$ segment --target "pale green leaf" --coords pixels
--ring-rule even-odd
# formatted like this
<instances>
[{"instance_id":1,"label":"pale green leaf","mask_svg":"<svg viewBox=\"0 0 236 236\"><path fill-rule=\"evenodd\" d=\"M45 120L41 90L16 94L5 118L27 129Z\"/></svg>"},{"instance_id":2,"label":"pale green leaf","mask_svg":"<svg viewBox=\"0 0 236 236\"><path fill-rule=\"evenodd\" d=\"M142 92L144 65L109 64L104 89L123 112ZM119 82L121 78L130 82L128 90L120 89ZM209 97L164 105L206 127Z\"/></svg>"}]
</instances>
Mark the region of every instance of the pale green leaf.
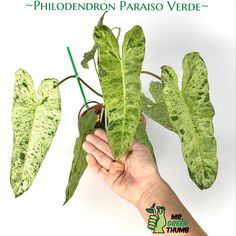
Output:
<instances>
[{"instance_id":1,"label":"pale green leaf","mask_svg":"<svg viewBox=\"0 0 236 236\"><path fill-rule=\"evenodd\" d=\"M141 104L142 110L146 116L147 116L158 123L170 130L174 131L174 129L172 126L165 103L162 92L163 87L162 83L158 82L152 82L151 81L149 90L155 102L148 98L143 94L142 93L141 100Z\"/></svg>"},{"instance_id":2,"label":"pale green leaf","mask_svg":"<svg viewBox=\"0 0 236 236\"><path fill-rule=\"evenodd\" d=\"M79 119L78 126L79 124L79 131L80 135L76 140L74 148L74 157L72 163L70 174L68 182L66 189L66 199L64 204L72 197L78 185L79 181L85 170L87 166L86 157L86 152L83 150L82 145L85 140L86 136L93 131L97 120L97 116L95 111L91 110L88 110L85 115Z\"/></svg>"},{"instance_id":3,"label":"pale green leaf","mask_svg":"<svg viewBox=\"0 0 236 236\"><path fill-rule=\"evenodd\" d=\"M90 51L84 53L83 60L81 61L81 65L84 67L82 68L89 69L88 63L89 61L94 59L96 51L96 46L94 45ZM103 23L104 18L106 13L107 13L107 10L106 12L105 11L99 20L97 24L97 26L101 26Z\"/></svg>"},{"instance_id":4,"label":"pale green leaf","mask_svg":"<svg viewBox=\"0 0 236 236\"><path fill-rule=\"evenodd\" d=\"M16 72L16 78L14 92L14 97L12 115L12 121L14 133L14 142L11 166L11 174L10 178L12 187L16 197L25 192L31 185L46 155L56 131L60 120L61 110L61 106L59 90L55 86L59 82L55 79L46 79L41 82L38 92L38 99L37 99L32 79L28 73L22 69L21 69Z\"/></svg>"},{"instance_id":5,"label":"pale green leaf","mask_svg":"<svg viewBox=\"0 0 236 236\"><path fill-rule=\"evenodd\" d=\"M112 152L113 156L117 159L125 155L133 138L139 122L141 109L140 101L141 89L140 74L144 57L145 45L145 38L141 26L134 26L131 30L126 33L122 48L122 58L120 54L118 42L112 31L106 26L95 27L94 34L94 38L98 52L99 77L104 97L108 119L108 139Z\"/></svg>"},{"instance_id":6,"label":"pale green leaf","mask_svg":"<svg viewBox=\"0 0 236 236\"><path fill-rule=\"evenodd\" d=\"M134 139L140 143L146 145L151 153L153 157L153 158L156 162L154 151L151 143L149 139L145 128L143 123L142 119L141 119L136 130L135 134Z\"/></svg>"},{"instance_id":7,"label":"pale green leaf","mask_svg":"<svg viewBox=\"0 0 236 236\"><path fill-rule=\"evenodd\" d=\"M204 62L198 53L191 53L186 55L183 61L183 70L182 93L178 87L177 75L171 67L167 66L162 66L163 95L172 125L180 137L184 159L188 168L190 176L200 189L205 189L210 187L214 182L217 174L218 164L216 156L216 141L214 136L214 132L212 120L214 115L214 110L209 98L209 88L207 76L207 69Z\"/></svg>"}]
</instances>

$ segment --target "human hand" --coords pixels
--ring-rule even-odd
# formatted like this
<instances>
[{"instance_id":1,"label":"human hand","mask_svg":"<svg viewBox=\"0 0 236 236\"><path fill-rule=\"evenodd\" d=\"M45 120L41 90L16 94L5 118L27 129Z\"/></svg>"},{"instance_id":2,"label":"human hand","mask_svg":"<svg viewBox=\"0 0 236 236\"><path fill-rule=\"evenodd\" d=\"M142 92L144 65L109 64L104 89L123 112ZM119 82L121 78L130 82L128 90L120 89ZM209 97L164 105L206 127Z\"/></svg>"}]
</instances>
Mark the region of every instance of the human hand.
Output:
<instances>
[{"instance_id":1,"label":"human hand","mask_svg":"<svg viewBox=\"0 0 236 236\"><path fill-rule=\"evenodd\" d=\"M118 195L127 200L136 206L138 206L138 203L141 198L143 194L148 188L159 184L163 182L159 174L156 164L153 159L152 155L146 146L135 141L131 145L129 153L123 157L119 160L114 160L112 155L111 150L108 144L106 133L102 130L97 129L94 134L89 134L86 138L86 140L83 145L84 150L88 153L86 158L89 166L114 190Z\"/></svg>"},{"instance_id":2,"label":"human hand","mask_svg":"<svg viewBox=\"0 0 236 236\"><path fill-rule=\"evenodd\" d=\"M88 153L86 158L89 166L119 195L136 206L145 220L149 228L155 233L161 233L165 234L164 227L166 224L166 220L159 221L159 216L154 215L150 216L148 212L146 211L147 207L152 206L155 201L168 209L165 213L165 219L170 219L173 212L177 212L181 213L185 220L188 221L188 227L192 230L187 234L193 236L206 235L206 234L183 205L168 184L161 178L156 165L150 152L146 146L135 141L131 145L129 153L119 160L114 160L109 145L108 145L106 133L102 130L96 130L95 134L89 134L86 138L86 140L83 145L84 150ZM184 235L187 233L179 234L180 235ZM159 208L158 211L160 215Z\"/></svg>"}]
</instances>

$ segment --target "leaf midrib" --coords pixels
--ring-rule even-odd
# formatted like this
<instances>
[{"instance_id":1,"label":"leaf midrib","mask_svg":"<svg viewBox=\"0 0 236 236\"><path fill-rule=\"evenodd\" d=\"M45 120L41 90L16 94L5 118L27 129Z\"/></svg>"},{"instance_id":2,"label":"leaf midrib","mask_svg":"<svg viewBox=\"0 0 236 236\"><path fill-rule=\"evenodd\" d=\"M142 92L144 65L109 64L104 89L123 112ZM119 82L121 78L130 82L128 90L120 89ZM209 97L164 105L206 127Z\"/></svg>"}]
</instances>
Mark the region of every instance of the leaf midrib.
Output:
<instances>
[{"instance_id":1,"label":"leaf midrib","mask_svg":"<svg viewBox=\"0 0 236 236\"><path fill-rule=\"evenodd\" d=\"M125 97L126 99L126 94L125 79L124 71L123 66L124 61L123 59L123 55L122 53L122 57L120 61L121 70L122 76L123 92L123 100L124 108L123 110L124 114L124 118L122 122L122 136L120 145L122 145L124 138L124 132L125 124L126 116L126 112L127 106L126 101ZM120 146L120 147L122 151L122 146Z\"/></svg>"},{"instance_id":2,"label":"leaf midrib","mask_svg":"<svg viewBox=\"0 0 236 236\"><path fill-rule=\"evenodd\" d=\"M206 175L206 171L204 161L202 157L203 155L200 147L198 135L196 132L194 125L194 122L193 122L191 114L189 110L188 105L184 97L183 91L179 91L182 99L183 99L183 101L185 105L186 112L187 112L190 118L191 122L191 127L192 125L191 129L192 129L194 134L194 138L196 142L194 143L197 143L197 149L200 155L200 157L202 164L204 172L204 175Z\"/></svg>"},{"instance_id":3,"label":"leaf midrib","mask_svg":"<svg viewBox=\"0 0 236 236\"><path fill-rule=\"evenodd\" d=\"M114 54L119 57L117 57L119 61L120 65L121 75L122 79L123 91L123 102L124 106L123 110L124 118L122 121L122 132L120 146L120 150L122 150L122 145L124 138L124 129L125 125L126 111L126 98L125 100L126 94L125 83L124 79L125 75L124 77L123 63L124 59L123 61L123 52L121 56L121 54L119 45L117 42L118 47L117 48L118 51ZM113 46L109 39L108 42L111 48L113 48Z\"/></svg>"}]
</instances>

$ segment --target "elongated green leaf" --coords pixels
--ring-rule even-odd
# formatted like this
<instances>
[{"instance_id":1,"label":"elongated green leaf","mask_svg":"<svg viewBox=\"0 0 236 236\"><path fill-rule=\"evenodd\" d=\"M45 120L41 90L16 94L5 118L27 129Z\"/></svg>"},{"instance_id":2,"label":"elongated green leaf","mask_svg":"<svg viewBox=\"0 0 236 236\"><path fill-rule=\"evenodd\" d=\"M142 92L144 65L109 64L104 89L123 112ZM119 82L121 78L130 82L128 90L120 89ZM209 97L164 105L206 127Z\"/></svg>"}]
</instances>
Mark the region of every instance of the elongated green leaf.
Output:
<instances>
[{"instance_id":1,"label":"elongated green leaf","mask_svg":"<svg viewBox=\"0 0 236 236\"><path fill-rule=\"evenodd\" d=\"M216 141L214 137L214 133L212 121L214 114L214 110L209 98L209 90L206 65L198 53L191 53L186 55L183 61L183 71L182 92L179 91L178 86L177 77L174 71L170 66L162 66L162 78L164 86L162 92L172 125L180 137L184 159L188 167L190 176L200 189L209 188L214 182L217 174L218 162L216 156Z\"/></svg>"},{"instance_id":2,"label":"elongated green leaf","mask_svg":"<svg viewBox=\"0 0 236 236\"><path fill-rule=\"evenodd\" d=\"M148 137L145 127L144 127L142 119L141 119L138 125L137 129L135 133L134 139L138 141L138 142L143 144L147 146L150 151L152 155L154 160L156 161L156 160L153 148L151 143Z\"/></svg>"},{"instance_id":3,"label":"elongated green leaf","mask_svg":"<svg viewBox=\"0 0 236 236\"><path fill-rule=\"evenodd\" d=\"M84 53L83 60L82 59L81 64L85 69L89 69L88 63L89 61L94 59L96 51L96 46L94 45L90 51ZM106 12L105 11L99 20L97 24L97 26L101 26L103 23L104 18L106 13L107 13L107 10Z\"/></svg>"},{"instance_id":4,"label":"elongated green leaf","mask_svg":"<svg viewBox=\"0 0 236 236\"><path fill-rule=\"evenodd\" d=\"M163 87L162 83L158 82L152 82L151 81L149 90L155 102L154 102L148 98L143 94L142 93L141 100L141 105L143 113L153 120L170 130L174 131L174 128L173 128L171 123L163 96L162 91Z\"/></svg>"},{"instance_id":5,"label":"elongated green leaf","mask_svg":"<svg viewBox=\"0 0 236 236\"><path fill-rule=\"evenodd\" d=\"M89 69L88 61L89 63L89 61L94 59L96 51L96 47L94 45L91 50L87 52L85 52L83 57L84 57L82 61L81 62L82 67L86 69Z\"/></svg>"},{"instance_id":6,"label":"elongated green leaf","mask_svg":"<svg viewBox=\"0 0 236 236\"><path fill-rule=\"evenodd\" d=\"M150 208L148 208L145 210L149 213L153 213L152 214L154 213L154 209Z\"/></svg>"},{"instance_id":7,"label":"elongated green leaf","mask_svg":"<svg viewBox=\"0 0 236 236\"><path fill-rule=\"evenodd\" d=\"M29 74L22 69L21 69L16 72L16 78L14 92L14 98L12 114L12 121L14 133L14 144L11 165L11 174L10 178L12 187L16 197L25 192L31 185L45 157L57 129L60 119L61 109L60 96L58 88L54 88L58 81L55 79L47 79L42 81L38 91L38 100L36 97L33 82Z\"/></svg>"},{"instance_id":8,"label":"elongated green leaf","mask_svg":"<svg viewBox=\"0 0 236 236\"><path fill-rule=\"evenodd\" d=\"M79 181L87 166L86 157L86 152L83 150L82 145L85 140L86 136L93 131L97 120L97 116L95 111L89 110L83 117L79 119L79 131L80 135L76 140L74 148L74 157L72 163L72 165L68 182L66 189L66 197L65 202L64 204L69 201L69 200L73 195L78 185Z\"/></svg>"},{"instance_id":9,"label":"elongated green leaf","mask_svg":"<svg viewBox=\"0 0 236 236\"><path fill-rule=\"evenodd\" d=\"M98 53L99 78L103 93L108 117L108 140L114 157L118 159L124 155L128 150L129 145L133 138L139 122L141 107L140 102L141 88L140 75L142 64L144 57L145 40L143 32L140 26L133 27L125 36L122 48L122 59L120 55L118 42L112 31L105 25L95 28L94 33L94 37Z\"/></svg>"}]
</instances>

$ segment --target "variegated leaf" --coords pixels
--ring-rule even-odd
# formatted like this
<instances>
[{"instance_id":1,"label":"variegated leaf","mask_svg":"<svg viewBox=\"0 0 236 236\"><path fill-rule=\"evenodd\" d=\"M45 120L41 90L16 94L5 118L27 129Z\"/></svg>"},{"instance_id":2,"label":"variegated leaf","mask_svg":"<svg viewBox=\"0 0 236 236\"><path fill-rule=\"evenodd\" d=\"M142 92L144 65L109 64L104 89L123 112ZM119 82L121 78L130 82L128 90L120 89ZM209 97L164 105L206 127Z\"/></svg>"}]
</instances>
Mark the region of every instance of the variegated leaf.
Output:
<instances>
[{"instance_id":1,"label":"variegated leaf","mask_svg":"<svg viewBox=\"0 0 236 236\"><path fill-rule=\"evenodd\" d=\"M170 66L162 66L163 95L172 125L180 137L184 159L188 167L190 176L200 189L205 189L210 187L214 182L217 174L218 164L216 156L216 141L214 136L214 132L212 120L214 115L214 110L209 98L209 90L207 69L205 63L198 53L191 53L186 55L183 61L183 72L182 91L179 91L177 77L174 71Z\"/></svg>"},{"instance_id":2,"label":"variegated leaf","mask_svg":"<svg viewBox=\"0 0 236 236\"><path fill-rule=\"evenodd\" d=\"M149 90L155 102L148 98L143 94L142 93L141 100L141 104L142 110L146 116L147 115L150 118L163 126L168 129L174 131L174 129L172 126L165 103L162 92L163 86L163 84L159 82L152 82L151 81Z\"/></svg>"},{"instance_id":3,"label":"variegated leaf","mask_svg":"<svg viewBox=\"0 0 236 236\"><path fill-rule=\"evenodd\" d=\"M12 115L12 121L14 133L14 142L11 166L11 174L10 178L12 187L16 197L25 192L31 185L41 165L50 146L58 126L60 119L61 109L60 96L58 88L54 86L59 82L55 79L46 79L41 82L38 92L38 99L37 99L32 79L28 73L25 70L21 69L16 72L16 78L14 92L14 97Z\"/></svg>"},{"instance_id":4,"label":"variegated leaf","mask_svg":"<svg viewBox=\"0 0 236 236\"><path fill-rule=\"evenodd\" d=\"M147 146L152 155L154 160L156 161L155 155L154 152L153 147L148 137L146 130L144 126L143 121L141 118L140 121L136 130L135 134L134 139L140 143L141 143Z\"/></svg>"},{"instance_id":5,"label":"variegated leaf","mask_svg":"<svg viewBox=\"0 0 236 236\"><path fill-rule=\"evenodd\" d=\"M96 46L94 45L90 51L84 53L83 60L81 61L81 65L84 67L82 68L89 69L88 61L89 63L89 61L94 59L96 51ZM107 13L107 10L106 12L105 11L99 20L97 24L97 26L101 26L103 23L104 18L106 13Z\"/></svg>"},{"instance_id":6,"label":"variegated leaf","mask_svg":"<svg viewBox=\"0 0 236 236\"><path fill-rule=\"evenodd\" d=\"M142 30L140 26L134 26L131 30L126 33L122 48L122 58L120 54L118 42L112 31L106 26L95 27L94 34L94 38L98 52L98 63L100 83L102 88L103 93L108 117L108 140L112 150L113 155L117 160L124 155L128 150L131 141L132 141L139 122L141 109L140 104L141 89L140 74L144 57L145 45L145 38Z\"/></svg>"},{"instance_id":7,"label":"variegated leaf","mask_svg":"<svg viewBox=\"0 0 236 236\"><path fill-rule=\"evenodd\" d=\"M84 116L80 118L78 123L80 136L77 138L75 143L74 150L74 157L72 163L72 165L68 182L66 189L66 197L64 205L65 204L66 204L73 195L78 185L79 181L85 170L87 166L86 157L86 152L83 150L82 145L85 140L86 136L93 131L97 120L97 115L95 111L91 110L88 110Z\"/></svg>"}]
</instances>

